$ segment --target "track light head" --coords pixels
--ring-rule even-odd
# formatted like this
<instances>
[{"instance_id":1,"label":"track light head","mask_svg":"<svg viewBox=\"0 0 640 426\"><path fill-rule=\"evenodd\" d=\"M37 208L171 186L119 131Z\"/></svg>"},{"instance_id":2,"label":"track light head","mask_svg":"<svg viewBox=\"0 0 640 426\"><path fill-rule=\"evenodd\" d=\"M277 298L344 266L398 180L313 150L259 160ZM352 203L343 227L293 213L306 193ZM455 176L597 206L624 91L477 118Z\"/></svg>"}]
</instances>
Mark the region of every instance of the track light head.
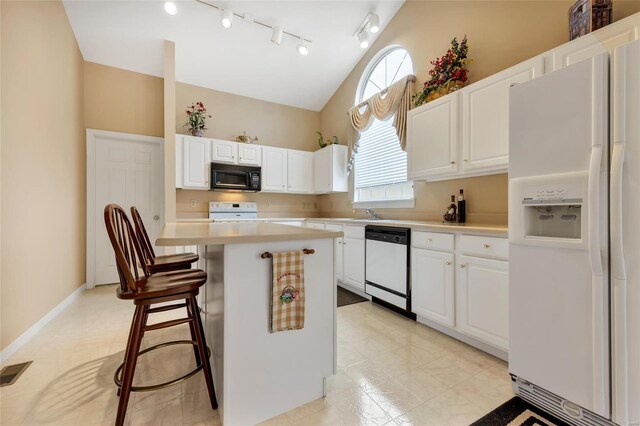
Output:
<instances>
[{"instance_id":1,"label":"track light head","mask_svg":"<svg viewBox=\"0 0 640 426\"><path fill-rule=\"evenodd\" d=\"M222 11L221 24L224 28L232 28L233 18L234 15L232 10L230 9L225 9Z\"/></svg>"},{"instance_id":2,"label":"track light head","mask_svg":"<svg viewBox=\"0 0 640 426\"><path fill-rule=\"evenodd\" d=\"M359 34L358 37L359 43L361 48L365 49L369 47L369 34L366 30L362 30Z\"/></svg>"},{"instance_id":3,"label":"track light head","mask_svg":"<svg viewBox=\"0 0 640 426\"><path fill-rule=\"evenodd\" d=\"M168 1L164 3L164 4L165 11L170 15L176 15L177 13L177 7L175 3L171 1Z\"/></svg>"},{"instance_id":4,"label":"track light head","mask_svg":"<svg viewBox=\"0 0 640 426\"><path fill-rule=\"evenodd\" d=\"M379 32L380 28L379 23L379 15L375 14L370 14L369 19L369 29L371 33L375 33Z\"/></svg>"},{"instance_id":5,"label":"track light head","mask_svg":"<svg viewBox=\"0 0 640 426\"><path fill-rule=\"evenodd\" d=\"M275 43L275 44L280 46L283 33L282 27L276 26L272 28L271 42Z\"/></svg>"},{"instance_id":6,"label":"track light head","mask_svg":"<svg viewBox=\"0 0 640 426\"><path fill-rule=\"evenodd\" d=\"M298 52L299 54L304 56L308 55L309 51L309 50L306 44L305 43L304 39L300 38L300 42L297 47Z\"/></svg>"}]
</instances>

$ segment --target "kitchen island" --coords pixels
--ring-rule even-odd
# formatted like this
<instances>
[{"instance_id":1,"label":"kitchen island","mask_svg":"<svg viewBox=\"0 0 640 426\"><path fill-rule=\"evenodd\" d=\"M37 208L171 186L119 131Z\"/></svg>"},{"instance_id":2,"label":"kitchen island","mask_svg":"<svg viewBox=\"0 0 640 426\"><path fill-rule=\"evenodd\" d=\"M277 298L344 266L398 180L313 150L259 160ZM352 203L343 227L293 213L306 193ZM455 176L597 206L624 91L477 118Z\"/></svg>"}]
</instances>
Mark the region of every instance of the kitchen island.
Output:
<instances>
[{"instance_id":1,"label":"kitchen island","mask_svg":"<svg viewBox=\"0 0 640 426\"><path fill-rule=\"evenodd\" d=\"M323 396L325 378L336 372L336 285L334 269L334 239L342 236L341 232L325 231L263 222L237 223L178 223L166 224L156 241L157 246L197 246L201 259L200 266L205 268L209 277L199 298L204 320L207 341L212 353L211 358L221 421L228 425L252 425L268 419ZM315 253L304 256L305 292L305 320L303 329L269 333L272 280L272 260L260 257L264 253L294 251L313 248Z\"/></svg>"}]
</instances>

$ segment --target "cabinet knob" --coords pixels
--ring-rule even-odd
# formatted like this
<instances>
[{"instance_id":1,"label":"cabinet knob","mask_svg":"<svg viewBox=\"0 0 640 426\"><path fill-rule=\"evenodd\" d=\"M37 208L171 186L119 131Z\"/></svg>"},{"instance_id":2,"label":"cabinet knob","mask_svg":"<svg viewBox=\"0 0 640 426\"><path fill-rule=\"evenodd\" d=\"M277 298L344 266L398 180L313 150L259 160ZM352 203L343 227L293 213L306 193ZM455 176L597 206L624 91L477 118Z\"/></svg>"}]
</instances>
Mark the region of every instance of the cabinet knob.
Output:
<instances>
[{"instance_id":1,"label":"cabinet knob","mask_svg":"<svg viewBox=\"0 0 640 426\"><path fill-rule=\"evenodd\" d=\"M460 266L461 270L462 269L466 267L466 265L462 264Z\"/></svg>"},{"instance_id":2,"label":"cabinet knob","mask_svg":"<svg viewBox=\"0 0 640 426\"><path fill-rule=\"evenodd\" d=\"M489 244L484 244L483 247L487 249L491 247L490 246Z\"/></svg>"},{"instance_id":3,"label":"cabinet knob","mask_svg":"<svg viewBox=\"0 0 640 426\"><path fill-rule=\"evenodd\" d=\"M464 161L464 162L468 162L469 160L465 158Z\"/></svg>"},{"instance_id":4,"label":"cabinet knob","mask_svg":"<svg viewBox=\"0 0 640 426\"><path fill-rule=\"evenodd\" d=\"M427 242L431 243L432 241L433 243L433 239L429 238L428 240L427 238Z\"/></svg>"},{"instance_id":5,"label":"cabinet knob","mask_svg":"<svg viewBox=\"0 0 640 426\"><path fill-rule=\"evenodd\" d=\"M455 161L451 161L452 166L454 163L455 165Z\"/></svg>"},{"instance_id":6,"label":"cabinet knob","mask_svg":"<svg viewBox=\"0 0 640 426\"><path fill-rule=\"evenodd\" d=\"M153 219L157 221L158 219L159 221L159 215L154 215Z\"/></svg>"},{"instance_id":7,"label":"cabinet knob","mask_svg":"<svg viewBox=\"0 0 640 426\"><path fill-rule=\"evenodd\" d=\"M347 245L347 243L345 242L341 243L344 245Z\"/></svg>"},{"instance_id":8,"label":"cabinet knob","mask_svg":"<svg viewBox=\"0 0 640 426\"><path fill-rule=\"evenodd\" d=\"M445 264L448 266L450 266L452 263L453 262L447 261Z\"/></svg>"}]
</instances>

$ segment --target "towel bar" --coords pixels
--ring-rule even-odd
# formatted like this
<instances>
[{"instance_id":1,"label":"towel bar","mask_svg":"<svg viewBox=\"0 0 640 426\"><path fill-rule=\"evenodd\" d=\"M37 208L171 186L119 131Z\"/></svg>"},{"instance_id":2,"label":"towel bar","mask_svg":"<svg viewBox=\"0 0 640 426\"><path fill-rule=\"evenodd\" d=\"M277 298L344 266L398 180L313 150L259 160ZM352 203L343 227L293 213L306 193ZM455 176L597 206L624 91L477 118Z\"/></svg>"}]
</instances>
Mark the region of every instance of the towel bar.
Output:
<instances>
[{"instance_id":1,"label":"towel bar","mask_svg":"<svg viewBox=\"0 0 640 426\"><path fill-rule=\"evenodd\" d=\"M274 257L273 256L272 253L268 252L263 252L260 257L263 259L270 258ZM304 249L302 250L304 254L314 254L316 250L312 249Z\"/></svg>"}]
</instances>

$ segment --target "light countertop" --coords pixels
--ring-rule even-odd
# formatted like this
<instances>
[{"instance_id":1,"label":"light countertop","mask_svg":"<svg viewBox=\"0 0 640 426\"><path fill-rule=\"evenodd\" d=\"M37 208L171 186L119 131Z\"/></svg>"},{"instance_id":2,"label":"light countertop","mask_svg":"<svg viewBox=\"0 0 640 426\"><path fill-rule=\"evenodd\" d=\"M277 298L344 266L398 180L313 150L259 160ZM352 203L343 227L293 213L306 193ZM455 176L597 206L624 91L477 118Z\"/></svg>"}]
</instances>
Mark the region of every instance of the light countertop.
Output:
<instances>
[{"instance_id":1,"label":"light countertop","mask_svg":"<svg viewBox=\"0 0 640 426\"><path fill-rule=\"evenodd\" d=\"M343 218L309 218L305 221L312 222L333 222L345 225L351 224L356 225L400 226L410 228L414 230L418 230L444 232L467 232L488 233L507 236L508 230L507 225L479 224L472 223L458 224L448 224L436 221L418 221L386 220L384 219L378 220Z\"/></svg>"},{"instance_id":2,"label":"light countertop","mask_svg":"<svg viewBox=\"0 0 640 426\"><path fill-rule=\"evenodd\" d=\"M257 222L178 223L169 223L165 225L156 240L156 245L163 246L210 245L245 243L276 241L309 240L314 239L343 237L343 232L320 230L259 221Z\"/></svg>"}]
</instances>

